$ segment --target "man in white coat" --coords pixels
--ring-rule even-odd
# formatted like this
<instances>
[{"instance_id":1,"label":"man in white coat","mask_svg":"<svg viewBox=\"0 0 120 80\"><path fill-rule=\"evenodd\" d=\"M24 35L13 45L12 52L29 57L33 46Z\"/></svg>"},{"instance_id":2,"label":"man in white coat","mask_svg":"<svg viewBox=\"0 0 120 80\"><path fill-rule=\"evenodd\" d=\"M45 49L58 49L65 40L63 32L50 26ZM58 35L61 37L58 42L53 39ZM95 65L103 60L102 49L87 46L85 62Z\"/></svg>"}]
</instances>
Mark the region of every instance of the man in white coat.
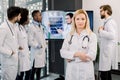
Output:
<instances>
[{"instance_id":1,"label":"man in white coat","mask_svg":"<svg viewBox=\"0 0 120 80\"><path fill-rule=\"evenodd\" d=\"M36 77L37 79L35 80L40 80L40 77L41 73L40 75L41 71L41 67L42 69L45 65L46 60L45 53L46 44L45 39L43 32L43 30L41 24L41 18L42 20L41 13L38 11L40 10L34 10L32 13L33 20L30 26L29 27L29 32L28 30L29 38L28 36L29 40L29 44L31 45L31 51L32 63L32 67L31 78L29 79L34 80L34 75L36 72Z\"/></svg>"},{"instance_id":2,"label":"man in white coat","mask_svg":"<svg viewBox=\"0 0 120 80\"><path fill-rule=\"evenodd\" d=\"M13 6L15 7L9 7L7 11L7 14L8 20L6 20L1 24L0 29L0 53L2 56L2 80L15 80L17 74L18 64L18 48L17 37L16 28L15 30L16 26L15 23L19 21L21 17L20 12L21 14L20 9L21 8L17 7Z\"/></svg>"},{"instance_id":3,"label":"man in white coat","mask_svg":"<svg viewBox=\"0 0 120 80\"><path fill-rule=\"evenodd\" d=\"M110 5L103 5L100 7L100 11L101 19L105 19L104 25L100 27L99 28L98 33L99 31L100 43L100 51L99 64L99 68L101 80L112 80L111 75L111 66L113 70L114 69L118 69L118 55L117 50L118 52L117 48L118 36L117 26L116 22L112 19L111 14L112 16L112 10Z\"/></svg>"},{"instance_id":4,"label":"man in white coat","mask_svg":"<svg viewBox=\"0 0 120 80\"><path fill-rule=\"evenodd\" d=\"M67 13L65 17L66 21L66 23L64 25L64 30L58 29L57 28L58 33L62 34L62 35L64 39L69 32L70 32L72 25L72 21L73 13Z\"/></svg>"}]
</instances>

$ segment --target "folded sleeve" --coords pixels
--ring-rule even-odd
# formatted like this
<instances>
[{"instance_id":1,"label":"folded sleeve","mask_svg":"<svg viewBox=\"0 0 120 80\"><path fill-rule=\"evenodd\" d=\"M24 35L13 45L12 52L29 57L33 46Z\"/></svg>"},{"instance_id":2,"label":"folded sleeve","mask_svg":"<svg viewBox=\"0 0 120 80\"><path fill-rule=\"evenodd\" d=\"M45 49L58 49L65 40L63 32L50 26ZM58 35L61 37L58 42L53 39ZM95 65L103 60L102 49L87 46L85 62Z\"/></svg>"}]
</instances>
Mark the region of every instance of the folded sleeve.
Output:
<instances>
[{"instance_id":1,"label":"folded sleeve","mask_svg":"<svg viewBox=\"0 0 120 80\"><path fill-rule=\"evenodd\" d=\"M91 59L88 60L95 60L96 59L97 49L97 36L94 34L92 34L90 38L90 41L88 47L88 52L87 54Z\"/></svg>"},{"instance_id":2,"label":"folded sleeve","mask_svg":"<svg viewBox=\"0 0 120 80\"><path fill-rule=\"evenodd\" d=\"M62 58L69 59L73 60L74 58L75 51L70 50L70 46L69 46L68 42L70 38L70 34L68 37L66 37L64 41L61 49L60 48L60 53Z\"/></svg>"}]
</instances>

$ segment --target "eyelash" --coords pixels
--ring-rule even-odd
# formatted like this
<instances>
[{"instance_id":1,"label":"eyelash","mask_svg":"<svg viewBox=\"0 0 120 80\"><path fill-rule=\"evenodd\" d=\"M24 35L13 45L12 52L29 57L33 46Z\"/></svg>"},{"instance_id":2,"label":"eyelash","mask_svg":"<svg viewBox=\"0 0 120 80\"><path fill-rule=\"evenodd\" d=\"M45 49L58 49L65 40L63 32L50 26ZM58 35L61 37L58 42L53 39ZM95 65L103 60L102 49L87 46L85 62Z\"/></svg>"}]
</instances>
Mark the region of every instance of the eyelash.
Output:
<instances>
[{"instance_id":1,"label":"eyelash","mask_svg":"<svg viewBox=\"0 0 120 80\"><path fill-rule=\"evenodd\" d=\"M76 20L80 20L78 17ZM83 17L81 20L85 20Z\"/></svg>"}]
</instances>

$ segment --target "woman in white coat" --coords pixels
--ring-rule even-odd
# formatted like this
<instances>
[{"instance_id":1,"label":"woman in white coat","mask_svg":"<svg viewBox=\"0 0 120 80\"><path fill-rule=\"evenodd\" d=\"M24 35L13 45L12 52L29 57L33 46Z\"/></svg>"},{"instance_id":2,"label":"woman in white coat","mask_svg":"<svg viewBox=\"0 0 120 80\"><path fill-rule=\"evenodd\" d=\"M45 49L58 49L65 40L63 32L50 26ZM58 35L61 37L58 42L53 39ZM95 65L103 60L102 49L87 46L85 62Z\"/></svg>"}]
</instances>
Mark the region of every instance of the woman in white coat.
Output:
<instances>
[{"instance_id":1,"label":"woman in white coat","mask_svg":"<svg viewBox=\"0 0 120 80\"><path fill-rule=\"evenodd\" d=\"M19 67L18 65L19 69L18 67L19 71L17 79L19 80L29 80L31 66L29 65L31 65L30 62L30 55L28 45L28 36L25 29L26 26L24 25L27 25L29 22L28 16L29 12L26 8L21 8L21 18L19 22L18 21L19 24L17 32L18 32L18 37L19 51L19 55L18 53L19 59L19 65L18 63ZM25 79L24 78L25 75Z\"/></svg>"},{"instance_id":2,"label":"woman in white coat","mask_svg":"<svg viewBox=\"0 0 120 80\"><path fill-rule=\"evenodd\" d=\"M66 71L65 80L92 80L96 79L94 77L94 72L93 59L94 61L96 57L97 45L97 38L95 34L90 30L88 15L87 14L84 10L80 9L76 11L73 17L73 21L72 21L73 23L71 32L68 34L63 43L63 45L60 51L62 57L66 59L67 60L67 64Z\"/></svg>"},{"instance_id":3,"label":"woman in white coat","mask_svg":"<svg viewBox=\"0 0 120 80\"><path fill-rule=\"evenodd\" d=\"M39 10L36 10L32 12L33 19L34 19L29 27L28 34L29 32L29 43L31 47L31 55L32 59L31 57L32 61L32 69L31 78L29 79L34 80L34 76L36 73L36 77L37 79L35 80L40 80L40 77L41 73L40 75L41 71L41 67L42 69L45 65L46 60L46 56L44 55L46 55L45 51L46 47L45 36L44 38L43 30L41 24L41 12L40 14Z\"/></svg>"},{"instance_id":4,"label":"woman in white coat","mask_svg":"<svg viewBox=\"0 0 120 80\"><path fill-rule=\"evenodd\" d=\"M18 67L18 46L16 27L18 27L14 24L19 21L21 17L20 14L20 8L18 7L9 7L7 11L8 20L6 20L1 24L0 29L0 54L2 54L2 59L1 63L2 69L1 67L2 71L1 69L2 73L2 80L15 80L16 78Z\"/></svg>"}]
</instances>

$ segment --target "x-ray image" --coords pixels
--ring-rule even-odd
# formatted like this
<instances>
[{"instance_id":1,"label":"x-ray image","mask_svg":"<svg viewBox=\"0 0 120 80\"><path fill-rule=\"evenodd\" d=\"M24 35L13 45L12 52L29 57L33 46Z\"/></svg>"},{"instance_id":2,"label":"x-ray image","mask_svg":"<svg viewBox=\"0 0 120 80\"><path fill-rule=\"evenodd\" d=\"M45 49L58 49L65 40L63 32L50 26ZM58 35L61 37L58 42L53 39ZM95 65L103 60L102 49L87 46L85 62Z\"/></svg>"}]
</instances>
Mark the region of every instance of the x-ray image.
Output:
<instances>
[{"instance_id":1,"label":"x-ray image","mask_svg":"<svg viewBox=\"0 0 120 80\"><path fill-rule=\"evenodd\" d=\"M47 38L54 39L61 39L62 37L62 35L57 32L57 29L62 29L63 30L64 19L64 15L65 15L64 11L44 11L46 12L42 12L42 18L43 16L42 20L42 23L46 28L48 32L47 35L46 33Z\"/></svg>"}]
</instances>

